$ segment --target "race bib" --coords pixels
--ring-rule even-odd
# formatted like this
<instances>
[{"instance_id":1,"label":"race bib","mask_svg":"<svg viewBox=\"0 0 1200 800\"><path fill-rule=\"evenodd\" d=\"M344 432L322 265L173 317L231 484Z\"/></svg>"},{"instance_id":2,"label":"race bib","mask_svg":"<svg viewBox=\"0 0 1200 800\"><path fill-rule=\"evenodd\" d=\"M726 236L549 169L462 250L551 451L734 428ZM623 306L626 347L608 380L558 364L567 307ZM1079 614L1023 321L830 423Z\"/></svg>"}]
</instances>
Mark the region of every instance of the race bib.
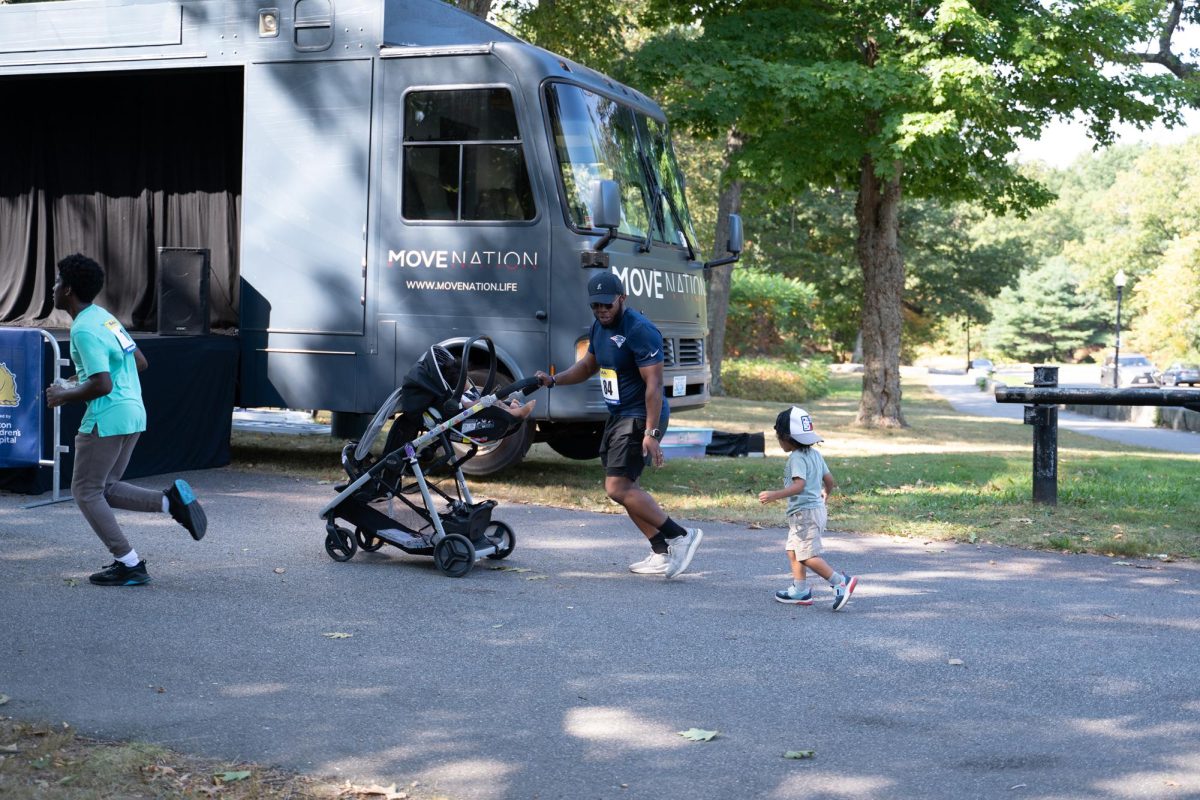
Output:
<instances>
[{"instance_id":1,"label":"race bib","mask_svg":"<svg viewBox=\"0 0 1200 800\"><path fill-rule=\"evenodd\" d=\"M615 370L606 368L600 368L601 389L604 399L611 404L616 404L620 402L617 374Z\"/></svg>"},{"instance_id":2,"label":"race bib","mask_svg":"<svg viewBox=\"0 0 1200 800\"><path fill-rule=\"evenodd\" d=\"M121 349L126 353L131 353L136 349L136 345L120 325L118 321L114 319L110 319L103 324L115 336Z\"/></svg>"}]
</instances>

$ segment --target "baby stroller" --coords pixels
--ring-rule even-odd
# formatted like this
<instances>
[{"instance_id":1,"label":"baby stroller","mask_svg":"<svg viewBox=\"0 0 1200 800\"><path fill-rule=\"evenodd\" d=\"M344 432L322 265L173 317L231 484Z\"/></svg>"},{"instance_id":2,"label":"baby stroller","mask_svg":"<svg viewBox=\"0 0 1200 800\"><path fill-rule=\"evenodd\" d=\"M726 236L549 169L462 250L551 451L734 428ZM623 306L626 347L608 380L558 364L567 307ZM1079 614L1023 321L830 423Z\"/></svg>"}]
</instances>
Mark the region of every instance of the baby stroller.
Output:
<instances>
[{"instance_id":1,"label":"baby stroller","mask_svg":"<svg viewBox=\"0 0 1200 800\"><path fill-rule=\"evenodd\" d=\"M403 384L383 403L360 440L349 442L342 451L342 463L350 480L319 514L326 522L325 550L333 560L348 561L360 548L372 553L387 543L413 555L432 556L437 567L450 578L466 576L478 558L502 559L514 552L516 536L507 524L491 519L496 500L474 501L460 469L481 447L514 433L525 421L507 411L507 399L519 394L529 395L540 386L536 377L526 378L494 391L496 360L494 343L484 335L467 341L462 353L469 354L476 343L485 344L489 362L487 379L482 387L472 386L465 366L439 344L430 348L406 375ZM450 473L455 478L455 495L448 494L426 477L435 472ZM399 412L378 458L370 450L388 420ZM435 494L447 503L443 511L435 510ZM407 519L398 519L396 501ZM456 443L467 448L459 454L452 445Z\"/></svg>"}]
</instances>

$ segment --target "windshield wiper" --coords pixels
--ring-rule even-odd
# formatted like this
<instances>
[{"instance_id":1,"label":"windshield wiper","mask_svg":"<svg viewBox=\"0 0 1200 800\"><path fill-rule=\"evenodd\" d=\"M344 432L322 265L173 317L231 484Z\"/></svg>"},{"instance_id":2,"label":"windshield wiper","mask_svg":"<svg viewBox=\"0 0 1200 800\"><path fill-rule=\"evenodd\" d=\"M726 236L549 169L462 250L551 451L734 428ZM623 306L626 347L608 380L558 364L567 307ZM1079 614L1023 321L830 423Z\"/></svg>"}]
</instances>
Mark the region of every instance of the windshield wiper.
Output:
<instances>
[{"instance_id":1,"label":"windshield wiper","mask_svg":"<svg viewBox=\"0 0 1200 800\"><path fill-rule=\"evenodd\" d=\"M638 150L638 159L651 193L649 215L649 223L646 237L640 248L640 252L650 252L655 226L659 224L663 192L657 181L648 157L643 149L640 134L634 143Z\"/></svg>"},{"instance_id":2,"label":"windshield wiper","mask_svg":"<svg viewBox=\"0 0 1200 800\"><path fill-rule=\"evenodd\" d=\"M665 198L675 224L682 235L687 248L689 261L695 261L695 252L682 220L681 215L670 192L665 191L659 182L650 157L641 146L642 142L640 135L637 140L639 161L646 179L650 185L652 197L652 207L649 230L641 247L641 252L649 252L655 230L655 225L659 225L665 242L665 225L662 219L662 200Z\"/></svg>"}]
</instances>

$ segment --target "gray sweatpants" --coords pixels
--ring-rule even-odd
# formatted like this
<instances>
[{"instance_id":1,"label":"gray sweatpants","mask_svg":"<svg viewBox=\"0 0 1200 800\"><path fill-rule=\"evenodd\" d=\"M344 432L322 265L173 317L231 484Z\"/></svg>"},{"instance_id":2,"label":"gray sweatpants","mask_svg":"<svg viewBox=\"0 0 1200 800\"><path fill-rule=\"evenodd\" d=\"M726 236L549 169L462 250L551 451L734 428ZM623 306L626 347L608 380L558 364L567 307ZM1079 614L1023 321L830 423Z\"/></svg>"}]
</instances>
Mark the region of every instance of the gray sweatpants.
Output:
<instances>
[{"instance_id":1,"label":"gray sweatpants","mask_svg":"<svg viewBox=\"0 0 1200 800\"><path fill-rule=\"evenodd\" d=\"M93 430L90 434L78 433L75 438L75 454L71 490L78 507L89 524L115 558L126 555L133 549L118 524L112 509L162 513L163 492L142 488L119 481L127 467L140 433L101 437Z\"/></svg>"}]
</instances>

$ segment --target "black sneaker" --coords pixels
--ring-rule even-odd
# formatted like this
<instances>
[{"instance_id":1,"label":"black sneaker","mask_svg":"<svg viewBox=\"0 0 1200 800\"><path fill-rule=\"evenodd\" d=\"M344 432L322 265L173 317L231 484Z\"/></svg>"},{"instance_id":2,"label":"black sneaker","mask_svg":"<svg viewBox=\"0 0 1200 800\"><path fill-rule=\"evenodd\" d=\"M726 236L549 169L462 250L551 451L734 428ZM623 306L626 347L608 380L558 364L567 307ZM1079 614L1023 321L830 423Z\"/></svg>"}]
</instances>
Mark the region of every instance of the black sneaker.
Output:
<instances>
[{"instance_id":1,"label":"black sneaker","mask_svg":"<svg viewBox=\"0 0 1200 800\"><path fill-rule=\"evenodd\" d=\"M93 584L101 586L132 586L148 584L151 580L146 568L146 563L143 559L135 567L128 567L119 561L115 561L104 569L89 576L89 581Z\"/></svg>"},{"instance_id":2,"label":"black sneaker","mask_svg":"<svg viewBox=\"0 0 1200 800\"><path fill-rule=\"evenodd\" d=\"M199 541L204 537L207 525L206 515L188 483L182 479L176 479L172 485L163 493L168 497L170 515L189 532L193 539Z\"/></svg>"}]
</instances>

